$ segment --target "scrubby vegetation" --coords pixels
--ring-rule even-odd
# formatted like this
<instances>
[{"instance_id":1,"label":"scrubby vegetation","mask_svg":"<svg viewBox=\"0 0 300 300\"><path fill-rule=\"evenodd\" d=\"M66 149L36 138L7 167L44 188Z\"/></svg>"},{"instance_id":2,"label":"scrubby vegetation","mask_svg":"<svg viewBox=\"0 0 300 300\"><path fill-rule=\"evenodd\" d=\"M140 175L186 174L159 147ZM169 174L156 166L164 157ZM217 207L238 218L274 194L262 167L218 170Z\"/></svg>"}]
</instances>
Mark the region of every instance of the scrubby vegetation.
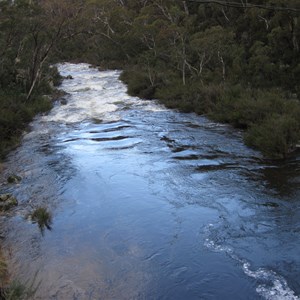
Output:
<instances>
[{"instance_id":1,"label":"scrubby vegetation","mask_svg":"<svg viewBox=\"0 0 300 300\"><path fill-rule=\"evenodd\" d=\"M283 158L292 153L300 139L300 72L299 42L300 38L300 3L296 1L269 0L259 1L244 1L236 0L231 2L221 1L138 1L116 2L110 5L110 12L103 26L109 34L109 40L113 40L116 44L122 44L122 51L127 53L125 70L120 78L128 84L128 92L139 97L160 99L167 107L179 109L184 112L194 111L199 114L205 114L218 121L225 122L246 130L245 140L248 145L259 149L269 158ZM123 22L122 28L115 22ZM112 51L111 55L122 55ZM119 12L117 18L113 11ZM105 6L105 1L99 1Z\"/></svg>"},{"instance_id":2,"label":"scrubby vegetation","mask_svg":"<svg viewBox=\"0 0 300 300\"><path fill-rule=\"evenodd\" d=\"M54 68L49 68L50 63L62 61L83 61L106 67L124 69L121 79L128 85L128 93L144 98L161 100L166 106L186 112L194 111L199 114L205 114L216 120L229 123L246 131L245 140L247 144L259 149L268 157L283 158L292 153L300 139L299 97L300 93L300 2L296 0L207 1L197 0L184 1L180 0L71 0L16 1L0 1L0 48L1 54L0 81L0 99L1 111L0 118L1 140L0 153L4 153L7 148L16 141L16 136L33 115L49 108L49 101L42 95L50 93L57 76Z\"/></svg>"},{"instance_id":3,"label":"scrubby vegetation","mask_svg":"<svg viewBox=\"0 0 300 300\"><path fill-rule=\"evenodd\" d=\"M9 194L0 194L0 212L5 211L7 211L14 207L18 205L18 201L17 200L13 195Z\"/></svg>"},{"instance_id":4,"label":"scrubby vegetation","mask_svg":"<svg viewBox=\"0 0 300 300\"><path fill-rule=\"evenodd\" d=\"M40 284L36 282L36 274L33 279L33 280L22 283L19 281L14 281L8 284L5 284L1 286L0 291L0 299L9 300L29 300L34 299L34 297L37 291Z\"/></svg>"},{"instance_id":5,"label":"scrubby vegetation","mask_svg":"<svg viewBox=\"0 0 300 300\"><path fill-rule=\"evenodd\" d=\"M29 103L26 103L25 98L21 95L17 93L13 93L10 91L3 91L0 96L0 155L2 159L12 147L17 144L20 136L25 127L32 119L37 113L44 112L51 108L51 102L49 98L45 97L35 97L31 99Z\"/></svg>"},{"instance_id":6,"label":"scrubby vegetation","mask_svg":"<svg viewBox=\"0 0 300 300\"><path fill-rule=\"evenodd\" d=\"M32 212L31 217L32 221L35 223L37 223L42 233L44 232L45 228L46 228L49 230L51 230L52 218L52 216L48 209L44 207L38 207Z\"/></svg>"},{"instance_id":7,"label":"scrubby vegetation","mask_svg":"<svg viewBox=\"0 0 300 300\"><path fill-rule=\"evenodd\" d=\"M34 296L37 290L37 287L32 286L27 283L23 284L18 281L15 281L1 291L1 299L10 300L27 300L34 299Z\"/></svg>"},{"instance_id":8,"label":"scrubby vegetation","mask_svg":"<svg viewBox=\"0 0 300 300\"><path fill-rule=\"evenodd\" d=\"M47 3L42 4L38 4L34 1L0 1L0 159L2 159L13 146L17 144L21 134L25 127L37 113L44 112L50 109L52 105L50 96L55 92L54 86L59 83L60 77L56 68L50 65L51 62L50 57L54 47L61 37L63 32L63 27L59 22L59 15L51 19L49 14L51 9Z\"/></svg>"},{"instance_id":9,"label":"scrubby vegetation","mask_svg":"<svg viewBox=\"0 0 300 300\"><path fill-rule=\"evenodd\" d=\"M8 269L6 262L1 249L0 250L0 299L7 300L28 300L33 299L36 292L40 284L36 281L37 276L37 272L33 279L28 280L24 283L19 282L21 281L15 280L10 282L9 278Z\"/></svg>"}]
</instances>

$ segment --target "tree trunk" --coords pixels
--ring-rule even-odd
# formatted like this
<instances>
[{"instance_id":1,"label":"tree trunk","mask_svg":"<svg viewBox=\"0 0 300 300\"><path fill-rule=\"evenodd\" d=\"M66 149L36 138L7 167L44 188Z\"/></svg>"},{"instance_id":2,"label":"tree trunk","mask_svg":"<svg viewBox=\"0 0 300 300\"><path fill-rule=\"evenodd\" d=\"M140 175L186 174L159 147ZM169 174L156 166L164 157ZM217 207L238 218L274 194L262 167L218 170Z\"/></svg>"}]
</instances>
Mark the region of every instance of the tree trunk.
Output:
<instances>
[{"instance_id":1,"label":"tree trunk","mask_svg":"<svg viewBox=\"0 0 300 300\"><path fill-rule=\"evenodd\" d=\"M186 15L189 16L189 9L187 5L186 1L183 1L183 5L185 12Z\"/></svg>"},{"instance_id":2,"label":"tree trunk","mask_svg":"<svg viewBox=\"0 0 300 300\"><path fill-rule=\"evenodd\" d=\"M26 102L27 101L29 100L31 96L35 86L37 82L38 78L40 74L40 69L39 67L35 75L30 88L26 98Z\"/></svg>"},{"instance_id":3,"label":"tree trunk","mask_svg":"<svg viewBox=\"0 0 300 300\"><path fill-rule=\"evenodd\" d=\"M298 24L298 20L297 17L293 17L292 22L292 38L294 51L298 53L299 51L299 45L297 37L296 30Z\"/></svg>"},{"instance_id":4,"label":"tree trunk","mask_svg":"<svg viewBox=\"0 0 300 300\"><path fill-rule=\"evenodd\" d=\"M219 50L218 52L218 56L222 66L222 78L225 83L226 72L225 63L223 57L221 56Z\"/></svg>"},{"instance_id":5,"label":"tree trunk","mask_svg":"<svg viewBox=\"0 0 300 300\"><path fill-rule=\"evenodd\" d=\"M186 85L186 60L183 61L182 72L182 81L183 85Z\"/></svg>"}]
</instances>

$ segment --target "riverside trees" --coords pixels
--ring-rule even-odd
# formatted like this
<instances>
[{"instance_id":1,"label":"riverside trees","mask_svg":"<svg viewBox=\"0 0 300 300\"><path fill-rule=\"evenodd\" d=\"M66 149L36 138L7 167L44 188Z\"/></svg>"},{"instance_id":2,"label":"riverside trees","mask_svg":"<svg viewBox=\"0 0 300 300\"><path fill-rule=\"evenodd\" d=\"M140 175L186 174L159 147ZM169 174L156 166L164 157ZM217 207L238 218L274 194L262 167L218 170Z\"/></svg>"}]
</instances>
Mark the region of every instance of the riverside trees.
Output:
<instances>
[{"instance_id":1,"label":"riverside trees","mask_svg":"<svg viewBox=\"0 0 300 300\"><path fill-rule=\"evenodd\" d=\"M259 1L242 1L238 0L226 1L170 1L151 0L147 1L111 1L109 12L122 8L122 16L130 16L130 22L122 17L118 19L110 18L110 27L115 29L110 33L121 42L123 52L127 54L121 62L126 68L121 78L128 84L128 91L132 94L150 98L158 98L170 107L175 107L185 111L194 111L207 114L214 118L248 130L245 141L250 145L258 148L269 157L281 158L286 156L293 150L300 139L300 110L299 106L300 86L300 57L299 52L300 30L300 5L298 1L269 0ZM276 128L276 135L269 132L274 124ZM96 5L105 5L104 1L97 0ZM133 44L135 51L130 50Z\"/></svg>"},{"instance_id":2,"label":"riverside trees","mask_svg":"<svg viewBox=\"0 0 300 300\"><path fill-rule=\"evenodd\" d=\"M109 0L48 0L32 1L0 1L0 53L0 85L3 90L12 87L29 103L45 89L49 88L49 62L69 60L85 61L105 67L124 68L122 78L128 85L129 93L146 98L158 98L170 107L175 107L185 111L194 111L248 130L246 141L250 145L258 148L270 157L285 157L293 150L300 137L299 97L300 93L300 57L299 53L300 35L300 5L298 0L231 1L195 0ZM271 124L277 124L278 137L274 138L268 132ZM260 141L271 141L267 146Z\"/></svg>"},{"instance_id":3,"label":"riverside trees","mask_svg":"<svg viewBox=\"0 0 300 300\"><path fill-rule=\"evenodd\" d=\"M62 39L67 38L74 33L73 26L79 16L82 6L80 2L76 1L72 1L73 6L69 7L70 1L47 0L39 1L26 1L19 0L15 1L1 1L0 4L0 156L2 156L11 145L15 144L16 138L27 122L38 112L44 111L50 108L51 104L47 97L43 97L44 94L50 94L53 90L53 86L58 80L58 75L55 68L50 66L50 58L55 48Z\"/></svg>"}]
</instances>

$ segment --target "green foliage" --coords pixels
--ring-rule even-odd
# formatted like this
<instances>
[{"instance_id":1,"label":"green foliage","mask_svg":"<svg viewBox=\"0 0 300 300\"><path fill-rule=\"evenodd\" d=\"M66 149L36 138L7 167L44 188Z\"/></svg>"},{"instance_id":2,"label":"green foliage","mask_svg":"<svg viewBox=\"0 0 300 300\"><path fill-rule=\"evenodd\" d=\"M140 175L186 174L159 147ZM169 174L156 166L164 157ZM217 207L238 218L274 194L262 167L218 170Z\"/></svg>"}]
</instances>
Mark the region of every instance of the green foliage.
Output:
<instances>
[{"instance_id":1,"label":"green foliage","mask_svg":"<svg viewBox=\"0 0 300 300\"><path fill-rule=\"evenodd\" d=\"M207 114L211 112L214 108L216 104L221 96L222 92L222 86L212 84L203 86L198 82L190 82L186 85L183 85L178 77L176 85L173 81L169 86L163 86L157 90L155 96L163 102L167 107L172 108L176 108L183 112L195 112L199 114Z\"/></svg>"},{"instance_id":2,"label":"green foliage","mask_svg":"<svg viewBox=\"0 0 300 300\"><path fill-rule=\"evenodd\" d=\"M29 295L25 295L27 294L27 290L25 286L22 284L18 282L12 282L8 289L7 287L3 293L3 298L6 300L16 300L25 299L29 299Z\"/></svg>"},{"instance_id":3,"label":"green foliage","mask_svg":"<svg viewBox=\"0 0 300 300\"><path fill-rule=\"evenodd\" d=\"M18 205L18 202L16 198L10 194L0 194L0 211L7 211L14 207Z\"/></svg>"},{"instance_id":4,"label":"green foliage","mask_svg":"<svg viewBox=\"0 0 300 300\"><path fill-rule=\"evenodd\" d=\"M24 283L19 282L21 281L16 280L11 282L8 287L3 288L0 295L1 299L8 300L27 300L34 299L34 297L40 285L40 281L39 284L36 280L37 276L37 272L33 278L34 279L28 280Z\"/></svg>"},{"instance_id":5,"label":"green foliage","mask_svg":"<svg viewBox=\"0 0 300 300\"><path fill-rule=\"evenodd\" d=\"M145 98L159 98L166 106L186 112L194 111L200 114L204 113L216 120L229 123L249 131L246 138L248 144L259 149L268 156L283 157L289 154L299 140L297 133L290 139L286 128L294 128L296 133L299 115L300 69L300 18L297 12L255 8L242 10L213 4L188 3L186 7L179 1L167 1L156 3L147 0L140 9L136 4L134 11L129 3L117 4L110 3L109 9L118 11L122 5L123 17L128 14L132 27L124 26L121 30L112 18L109 25L112 30L108 40L122 41L122 49L126 55L126 67L121 78L128 86L129 94ZM275 117L283 120L278 123L278 127L270 136L272 146L268 147L258 140L271 129L270 123ZM279 4L271 0L266 0L263 4L270 6ZM101 6L104 14L106 2L101 0L97 7ZM300 8L295 0L288 6ZM284 142L275 141L275 132ZM129 50L134 39L135 51ZM117 43L110 43L112 53ZM283 1L279 1L282 8L288 4ZM123 36L132 36L127 41Z\"/></svg>"},{"instance_id":6,"label":"green foliage","mask_svg":"<svg viewBox=\"0 0 300 300\"><path fill-rule=\"evenodd\" d=\"M288 156L295 149L295 145L299 142L300 138L300 105L298 100L292 99L287 99L285 93L276 89L267 91L263 90L244 90L239 86L228 88L214 110L211 115L216 120L233 124L234 126L248 130L245 135L245 140L248 145L262 151L262 153L271 158L283 158Z\"/></svg>"},{"instance_id":7,"label":"green foliage","mask_svg":"<svg viewBox=\"0 0 300 300\"><path fill-rule=\"evenodd\" d=\"M120 77L127 83L129 93L146 99L158 98L169 107L206 114L217 120L230 123L238 127L252 130L258 133L254 126L259 126L272 116L289 116L297 120L293 111L299 111L300 79L300 17L298 12L283 10L269 10L260 8L240 9L213 4L184 1L144 1L74 0L71 4L68 0L24 1L0 1L0 109L0 156L4 153L9 146L16 142L16 137L35 113L46 111L51 105L40 95L49 94L60 79L55 68L49 68L50 62L65 61L85 61L105 67L126 69ZM298 1L265 0L262 5L300 8ZM259 148L261 143L251 143ZM288 152L282 150L284 156ZM296 99L293 103L290 98Z\"/></svg>"},{"instance_id":8,"label":"green foliage","mask_svg":"<svg viewBox=\"0 0 300 300\"><path fill-rule=\"evenodd\" d=\"M51 54L58 50L57 46L59 42L68 36L73 34L75 29L70 26L76 24L79 15L78 6L79 2L73 1L73 6L68 8L66 0L42 1L43 2L34 1L27 1L19 0L13 1L5 0L0 2L0 160L4 157L8 150L17 143L20 135L29 121L38 113L48 111L51 107L51 101L43 95L50 95L54 92L54 88L61 80L56 67L50 65L51 61Z\"/></svg>"},{"instance_id":9,"label":"green foliage","mask_svg":"<svg viewBox=\"0 0 300 300\"><path fill-rule=\"evenodd\" d=\"M33 98L30 102L26 103L25 100L25 96L17 92L13 93L12 91L3 92L0 92L0 158L3 158L7 151L18 142L18 138L22 132L25 128L26 124L31 121L34 116L38 113L48 111L52 106L51 101L46 97L41 96Z\"/></svg>"},{"instance_id":10,"label":"green foliage","mask_svg":"<svg viewBox=\"0 0 300 300\"><path fill-rule=\"evenodd\" d=\"M260 123L252 126L247 133L245 137L245 140L248 145L259 149L267 156L273 158L285 158L290 152L294 150L294 146L300 139L300 129L299 118L298 120L288 115L271 115L264 120Z\"/></svg>"},{"instance_id":11,"label":"green foliage","mask_svg":"<svg viewBox=\"0 0 300 300\"><path fill-rule=\"evenodd\" d=\"M3 259L2 255L1 253L0 260L0 281L2 285L3 283L6 279L7 275L7 265L4 258Z\"/></svg>"},{"instance_id":12,"label":"green foliage","mask_svg":"<svg viewBox=\"0 0 300 300\"><path fill-rule=\"evenodd\" d=\"M42 234L45 228L51 230L52 216L48 209L44 207L39 207L35 209L31 215L31 218L33 222L38 224L39 227L42 232Z\"/></svg>"},{"instance_id":13,"label":"green foliage","mask_svg":"<svg viewBox=\"0 0 300 300\"><path fill-rule=\"evenodd\" d=\"M128 91L129 95L137 96L141 98L148 99L153 99L155 90L155 86L152 86L150 81L147 75L147 73L140 70L134 69L130 69L123 72L120 77L121 80L128 84Z\"/></svg>"}]
</instances>

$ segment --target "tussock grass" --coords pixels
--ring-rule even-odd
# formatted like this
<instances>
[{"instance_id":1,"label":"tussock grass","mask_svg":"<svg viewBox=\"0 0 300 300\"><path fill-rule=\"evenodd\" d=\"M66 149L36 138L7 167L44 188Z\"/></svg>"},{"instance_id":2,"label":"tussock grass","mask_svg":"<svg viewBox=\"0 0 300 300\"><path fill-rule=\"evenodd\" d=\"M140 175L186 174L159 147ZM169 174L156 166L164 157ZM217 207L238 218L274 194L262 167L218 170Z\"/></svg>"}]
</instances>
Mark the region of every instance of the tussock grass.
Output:
<instances>
[{"instance_id":1,"label":"tussock grass","mask_svg":"<svg viewBox=\"0 0 300 300\"><path fill-rule=\"evenodd\" d=\"M35 209L31 215L31 218L33 222L38 224L39 227L43 234L45 228L47 228L49 230L51 230L52 218L52 216L48 209L44 207L39 207Z\"/></svg>"}]
</instances>

